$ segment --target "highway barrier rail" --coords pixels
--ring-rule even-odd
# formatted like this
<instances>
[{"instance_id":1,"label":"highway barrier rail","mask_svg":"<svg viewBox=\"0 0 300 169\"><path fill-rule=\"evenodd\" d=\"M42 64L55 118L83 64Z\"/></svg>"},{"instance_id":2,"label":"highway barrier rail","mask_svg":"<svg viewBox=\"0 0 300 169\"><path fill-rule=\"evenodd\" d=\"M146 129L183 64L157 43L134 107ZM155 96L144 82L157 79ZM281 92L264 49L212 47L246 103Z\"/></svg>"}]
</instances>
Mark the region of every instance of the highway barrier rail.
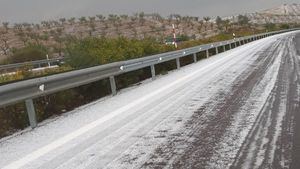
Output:
<instances>
[{"instance_id":1,"label":"highway barrier rail","mask_svg":"<svg viewBox=\"0 0 300 169\"><path fill-rule=\"evenodd\" d=\"M3 71L15 70L19 68L21 68L27 66L32 66L34 68L38 68L47 66L51 65L51 66L60 64L60 63L64 61L64 57L58 57L60 58L55 58L49 59L39 60L28 62L19 63L3 65L0 65L0 72Z\"/></svg>"},{"instance_id":2,"label":"highway barrier rail","mask_svg":"<svg viewBox=\"0 0 300 169\"><path fill-rule=\"evenodd\" d=\"M25 101L26 108L30 124L33 129L37 126L36 116L33 99L68 89L77 87L97 81L105 79L109 79L112 93L115 96L117 92L115 76L140 69L150 67L151 69L152 78L155 79L156 74L155 71L155 65L172 60L176 60L177 69L180 69L180 58L187 56L193 57L193 61L197 63L197 54L201 52L205 52L207 57L211 56L209 50L214 50L216 54L223 52L244 44L270 36L282 33L298 30L300 29L289 29L280 31L270 32L249 36L234 39L225 41L202 45L185 49L155 55L131 60L112 63L79 70L42 77L13 83L0 86L0 107L4 107L10 105L20 102Z\"/></svg>"}]
</instances>

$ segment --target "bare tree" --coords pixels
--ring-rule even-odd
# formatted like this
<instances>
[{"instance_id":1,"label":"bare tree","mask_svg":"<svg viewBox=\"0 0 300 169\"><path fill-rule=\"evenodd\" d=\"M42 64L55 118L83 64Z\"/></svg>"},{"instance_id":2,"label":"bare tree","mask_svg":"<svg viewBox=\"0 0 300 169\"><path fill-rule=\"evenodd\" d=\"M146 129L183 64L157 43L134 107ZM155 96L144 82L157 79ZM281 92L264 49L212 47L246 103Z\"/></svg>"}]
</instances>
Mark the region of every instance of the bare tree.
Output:
<instances>
[{"instance_id":1,"label":"bare tree","mask_svg":"<svg viewBox=\"0 0 300 169\"><path fill-rule=\"evenodd\" d=\"M120 16L123 20L127 20L128 19L128 15L120 15Z\"/></svg>"},{"instance_id":2,"label":"bare tree","mask_svg":"<svg viewBox=\"0 0 300 169\"><path fill-rule=\"evenodd\" d=\"M86 23L87 21L86 17L83 16L79 18L79 22L82 24Z\"/></svg>"},{"instance_id":3,"label":"bare tree","mask_svg":"<svg viewBox=\"0 0 300 169\"><path fill-rule=\"evenodd\" d=\"M74 25L75 23L76 18L75 17L71 17L73 18L68 19L68 21L70 25Z\"/></svg>"},{"instance_id":4,"label":"bare tree","mask_svg":"<svg viewBox=\"0 0 300 169\"><path fill-rule=\"evenodd\" d=\"M0 46L0 48L2 51L4 55L8 55L8 54L10 47L8 43L8 38L6 34L8 34L4 31L0 31L0 43L1 41Z\"/></svg>"},{"instance_id":5,"label":"bare tree","mask_svg":"<svg viewBox=\"0 0 300 169\"><path fill-rule=\"evenodd\" d=\"M139 21L141 24L143 26L145 22L145 13L144 12L140 12L138 15L139 17Z\"/></svg>"},{"instance_id":6,"label":"bare tree","mask_svg":"<svg viewBox=\"0 0 300 169\"><path fill-rule=\"evenodd\" d=\"M38 30L40 30L41 26L40 28L40 24L35 24L34 27Z\"/></svg>"},{"instance_id":7,"label":"bare tree","mask_svg":"<svg viewBox=\"0 0 300 169\"><path fill-rule=\"evenodd\" d=\"M208 17L203 17L203 21L204 20L206 24L205 25L205 32L207 29L207 24L210 20L212 18Z\"/></svg>"},{"instance_id":8,"label":"bare tree","mask_svg":"<svg viewBox=\"0 0 300 169\"><path fill-rule=\"evenodd\" d=\"M8 30L9 22L3 22L2 24L6 31L7 33Z\"/></svg>"},{"instance_id":9,"label":"bare tree","mask_svg":"<svg viewBox=\"0 0 300 169\"><path fill-rule=\"evenodd\" d=\"M50 29L51 25L49 21L42 21L41 23L43 27Z\"/></svg>"},{"instance_id":10,"label":"bare tree","mask_svg":"<svg viewBox=\"0 0 300 169\"><path fill-rule=\"evenodd\" d=\"M92 23L94 23L96 21L96 17L87 17L89 18L89 22Z\"/></svg>"},{"instance_id":11,"label":"bare tree","mask_svg":"<svg viewBox=\"0 0 300 169\"><path fill-rule=\"evenodd\" d=\"M181 22L182 17L178 14L174 14L176 27L179 28L179 26Z\"/></svg>"},{"instance_id":12,"label":"bare tree","mask_svg":"<svg viewBox=\"0 0 300 169\"><path fill-rule=\"evenodd\" d=\"M66 23L66 19L64 18L60 18L59 20L61 23L61 25L64 25Z\"/></svg>"},{"instance_id":13,"label":"bare tree","mask_svg":"<svg viewBox=\"0 0 300 169\"><path fill-rule=\"evenodd\" d=\"M212 31L214 27L214 23L211 23L210 25L211 27L211 29Z\"/></svg>"},{"instance_id":14,"label":"bare tree","mask_svg":"<svg viewBox=\"0 0 300 169\"><path fill-rule=\"evenodd\" d=\"M98 21L103 22L105 19L106 18L102 15L96 15L96 17L100 20Z\"/></svg>"},{"instance_id":15,"label":"bare tree","mask_svg":"<svg viewBox=\"0 0 300 169\"><path fill-rule=\"evenodd\" d=\"M95 23L91 22L90 24L89 22L89 35L91 36L94 34L92 33L96 31L96 27Z\"/></svg>"},{"instance_id":16,"label":"bare tree","mask_svg":"<svg viewBox=\"0 0 300 169\"><path fill-rule=\"evenodd\" d=\"M227 20L224 20L225 31L228 31L228 29L231 25L230 20L226 19Z\"/></svg>"}]
</instances>

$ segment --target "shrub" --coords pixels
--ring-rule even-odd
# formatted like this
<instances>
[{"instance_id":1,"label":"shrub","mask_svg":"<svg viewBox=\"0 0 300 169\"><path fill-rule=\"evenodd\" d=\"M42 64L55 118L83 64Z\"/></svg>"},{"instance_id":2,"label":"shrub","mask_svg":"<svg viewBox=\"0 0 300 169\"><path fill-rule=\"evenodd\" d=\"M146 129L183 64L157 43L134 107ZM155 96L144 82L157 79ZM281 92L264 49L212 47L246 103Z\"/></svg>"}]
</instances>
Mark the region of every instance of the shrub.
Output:
<instances>
[{"instance_id":1,"label":"shrub","mask_svg":"<svg viewBox=\"0 0 300 169\"><path fill-rule=\"evenodd\" d=\"M47 51L45 47L40 45L29 45L25 47L20 49L16 49L14 50L12 55L10 58L10 63L18 63L22 62L31 61L37 60L46 59L46 57Z\"/></svg>"},{"instance_id":2,"label":"shrub","mask_svg":"<svg viewBox=\"0 0 300 169\"><path fill-rule=\"evenodd\" d=\"M66 50L66 56L70 59L68 59L67 63L74 68L78 69L98 65L119 61L132 59L155 54L172 50L170 47L166 47L155 40L150 38L142 40L129 39L122 37L115 39L89 37L85 39L81 40L77 40L67 45Z\"/></svg>"}]
</instances>

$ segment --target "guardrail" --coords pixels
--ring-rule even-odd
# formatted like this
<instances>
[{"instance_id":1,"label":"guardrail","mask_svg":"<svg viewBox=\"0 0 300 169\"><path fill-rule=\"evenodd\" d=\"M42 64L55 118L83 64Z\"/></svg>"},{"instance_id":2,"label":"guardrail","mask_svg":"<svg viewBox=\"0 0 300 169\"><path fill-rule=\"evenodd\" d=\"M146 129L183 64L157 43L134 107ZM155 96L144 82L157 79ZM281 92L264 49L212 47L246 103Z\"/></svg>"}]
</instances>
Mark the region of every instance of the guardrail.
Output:
<instances>
[{"instance_id":1,"label":"guardrail","mask_svg":"<svg viewBox=\"0 0 300 169\"><path fill-rule=\"evenodd\" d=\"M286 30L266 33L234 39L225 41L202 45L181 50L169 52L141 58L113 63L64 73L28 80L18 82L1 86L0 87L0 107L2 107L26 100L25 103L30 124L33 129L37 126L36 116L33 101L32 99L42 96L87 84L104 79L109 78L112 93L114 96L117 92L115 76L128 72L147 67L151 68L152 79L154 79L156 74L154 65L172 60L176 60L177 70L181 67L179 58L192 55L194 62L197 62L197 54L200 52L206 51L206 57L210 57L209 50L215 50L216 55L221 51L226 51L226 46L228 50L247 43L253 41L277 34L293 31L299 29L290 29Z\"/></svg>"},{"instance_id":2,"label":"guardrail","mask_svg":"<svg viewBox=\"0 0 300 169\"><path fill-rule=\"evenodd\" d=\"M58 57L60 58L56 58L40 60L28 62L19 63L3 65L0 65L0 71L4 71L13 70L27 66L33 66L34 68L41 67L43 66L41 65L56 65L62 62L63 60L64 62L64 57Z\"/></svg>"}]
</instances>

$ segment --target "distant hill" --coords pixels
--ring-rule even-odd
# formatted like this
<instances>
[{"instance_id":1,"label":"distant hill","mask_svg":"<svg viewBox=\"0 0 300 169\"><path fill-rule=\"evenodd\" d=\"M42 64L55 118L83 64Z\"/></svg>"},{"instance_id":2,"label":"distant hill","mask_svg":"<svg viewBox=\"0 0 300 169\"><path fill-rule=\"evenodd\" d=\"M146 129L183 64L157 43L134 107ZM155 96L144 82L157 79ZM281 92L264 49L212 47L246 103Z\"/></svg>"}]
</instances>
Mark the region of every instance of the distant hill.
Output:
<instances>
[{"instance_id":1,"label":"distant hill","mask_svg":"<svg viewBox=\"0 0 300 169\"><path fill-rule=\"evenodd\" d=\"M300 23L300 4L285 4L278 7L273 8L269 9L254 13L247 14L247 15L250 19L252 23L260 24L271 23Z\"/></svg>"},{"instance_id":2,"label":"distant hill","mask_svg":"<svg viewBox=\"0 0 300 169\"><path fill-rule=\"evenodd\" d=\"M295 16L300 15L300 4L285 4L283 5L282 5L278 7L270 9L265 10L261 12L258 13L269 15L278 15Z\"/></svg>"}]
</instances>

